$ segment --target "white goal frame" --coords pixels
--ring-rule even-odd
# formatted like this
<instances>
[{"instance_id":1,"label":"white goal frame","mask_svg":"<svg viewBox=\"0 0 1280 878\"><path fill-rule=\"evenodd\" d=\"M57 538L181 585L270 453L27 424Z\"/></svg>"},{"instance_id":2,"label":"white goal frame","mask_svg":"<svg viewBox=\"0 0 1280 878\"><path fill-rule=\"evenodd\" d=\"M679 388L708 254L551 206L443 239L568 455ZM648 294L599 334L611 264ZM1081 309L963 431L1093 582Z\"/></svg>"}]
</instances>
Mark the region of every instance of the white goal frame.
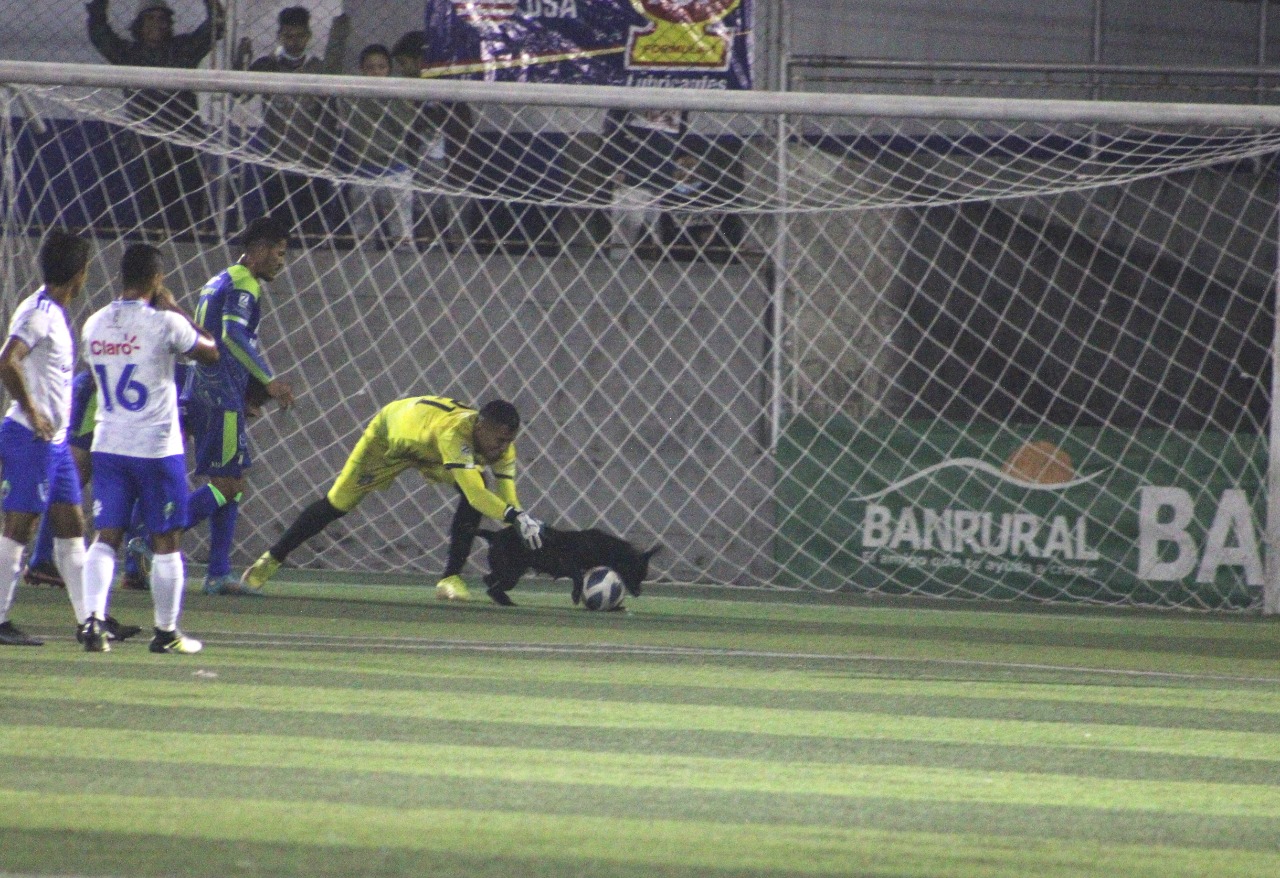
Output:
<instances>
[{"instance_id":1,"label":"white goal frame","mask_svg":"<svg viewBox=\"0 0 1280 878\"><path fill-rule=\"evenodd\" d=\"M261 74L232 71L165 70L163 87L216 94L296 95L424 101L462 101L482 107L491 106L639 110L659 107L691 113L742 114L775 119L781 132L791 117L867 118L1088 126L1198 126L1245 131L1280 132L1280 107L1261 106L869 95L847 95L527 84L440 80L369 79L364 77ZM0 61L0 87L9 86L16 97L9 107L13 115L35 115L23 87L115 90L157 87L157 69ZM786 302L787 226L792 217L824 209L823 204L793 199L786 180L787 157L784 138L778 138L776 192L758 185L751 190L751 211L776 215L775 236L767 255L774 263L773 338L786 338ZM1261 606L1263 614L1280 613L1280 454L1280 424L1273 407L1267 430L1267 477L1263 534L1264 578ZM770 443L777 446L783 413L788 405L782 343L774 343L771 353ZM2 294L7 313L19 293L13 260L8 260ZM1271 289L1280 315L1280 268L1271 266ZM1079 190L1110 183L1101 177L1096 181L1078 179L1061 187ZM1280 362L1280 329L1272 325L1271 363ZM1280 376L1272 368L1270 399L1280 399ZM22 217L5 216L6 227L21 227ZM215 155L223 147L212 141L200 146ZM1153 168L1151 177L1167 172ZM1205 161L1222 161L1220 154ZM1056 191L1048 184L1042 192Z\"/></svg>"}]
</instances>

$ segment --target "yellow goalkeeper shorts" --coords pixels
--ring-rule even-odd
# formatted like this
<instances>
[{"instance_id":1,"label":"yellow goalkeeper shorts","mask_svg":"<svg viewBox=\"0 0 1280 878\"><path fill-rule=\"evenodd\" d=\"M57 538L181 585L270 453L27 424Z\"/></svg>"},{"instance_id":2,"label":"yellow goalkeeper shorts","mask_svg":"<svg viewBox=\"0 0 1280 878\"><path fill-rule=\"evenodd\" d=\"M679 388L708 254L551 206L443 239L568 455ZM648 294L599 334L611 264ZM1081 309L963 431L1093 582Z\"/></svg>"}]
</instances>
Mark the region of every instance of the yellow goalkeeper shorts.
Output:
<instances>
[{"instance_id":1,"label":"yellow goalkeeper shorts","mask_svg":"<svg viewBox=\"0 0 1280 878\"><path fill-rule=\"evenodd\" d=\"M446 482L452 480L443 467L398 457L388 458L388 443L383 437L379 420L375 419L366 429L345 463L343 468L327 495L329 502L337 509L345 513L351 511L370 493L387 488L406 469L417 469L427 481Z\"/></svg>"}]
</instances>

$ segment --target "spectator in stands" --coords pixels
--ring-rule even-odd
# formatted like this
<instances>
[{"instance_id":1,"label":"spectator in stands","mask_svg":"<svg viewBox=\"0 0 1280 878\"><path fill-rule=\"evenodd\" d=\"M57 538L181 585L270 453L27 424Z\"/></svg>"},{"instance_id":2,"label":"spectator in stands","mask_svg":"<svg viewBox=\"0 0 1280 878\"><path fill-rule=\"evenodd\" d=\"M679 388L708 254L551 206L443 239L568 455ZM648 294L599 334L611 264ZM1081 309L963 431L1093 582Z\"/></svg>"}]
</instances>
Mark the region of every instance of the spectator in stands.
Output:
<instances>
[{"instance_id":1,"label":"spectator in stands","mask_svg":"<svg viewBox=\"0 0 1280 878\"><path fill-rule=\"evenodd\" d=\"M269 158L319 173L331 165L336 143L334 118L326 99L309 95L273 95L266 97L263 123L259 136ZM278 16L277 45L271 54L257 58L248 67L255 72L322 74L341 74L345 61L346 45L350 32L350 21L344 13L333 18L323 59L307 53L312 37L309 10L301 5L282 9ZM334 200L334 189L327 180L303 171L279 171L268 176L263 184L266 212L275 213L288 204L294 227L310 234L326 234L335 226L325 215L326 206ZM236 54L242 56L245 48L243 41Z\"/></svg>"},{"instance_id":2,"label":"spectator in stands","mask_svg":"<svg viewBox=\"0 0 1280 878\"><path fill-rule=\"evenodd\" d=\"M432 245L442 241L453 214L448 197L424 191L425 187L435 186L449 179L449 156L457 155L471 128L471 113L468 105L456 103L431 103L422 105L409 134L408 154L418 158L411 165L419 185L415 199L415 213L422 225L423 238ZM424 31L411 31L401 36L390 51L395 75L416 79L421 77L426 39ZM450 149L450 133L454 139Z\"/></svg>"},{"instance_id":3,"label":"spectator in stands","mask_svg":"<svg viewBox=\"0 0 1280 878\"><path fill-rule=\"evenodd\" d=\"M419 107L415 102L403 99L361 98L349 101L349 112L344 130L344 141L353 162L354 174L367 182L348 184L347 193L352 231L360 241L376 233L380 243L390 248L409 248L414 244L413 200L414 174L412 168L419 156L412 150L417 146L412 136L417 126ZM392 56L384 44L371 44L362 50L359 59L360 75L374 77L391 77Z\"/></svg>"},{"instance_id":4,"label":"spectator in stands","mask_svg":"<svg viewBox=\"0 0 1280 878\"><path fill-rule=\"evenodd\" d=\"M136 194L140 221L143 225L163 227L169 235L189 232L208 220L209 210L205 181L197 153L189 147L125 131L119 140L128 157L130 181ZM174 11L165 0L141 0L130 28L130 38L121 37L111 26L108 14L108 0L92 0L87 5L89 38L104 58L112 64L151 67L196 68L223 34L224 11L218 0L204 0L207 20L193 31L178 35L173 34ZM189 137L202 137L196 96L193 91L152 88L126 91L128 116L161 129Z\"/></svg>"},{"instance_id":5,"label":"spectator in stands","mask_svg":"<svg viewBox=\"0 0 1280 878\"><path fill-rule=\"evenodd\" d=\"M685 259L728 259L742 239L744 232L744 223L738 214L716 209L717 198L707 177L707 163L691 152L682 152L674 158L674 186L663 194L664 209L658 218L656 229L658 241L670 256Z\"/></svg>"},{"instance_id":6,"label":"spectator in stands","mask_svg":"<svg viewBox=\"0 0 1280 878\"><path fill-rule=\"evenodd\" d=\"M658 203L663 193L673 190L677 182L678 169L675 160L687 129L686 113L676 110L610 110L606 112L604 128L606 162L609 168L617 169L614 179L612 216L613 226L610 248L613 255L625 255L634 248L654 246L660 209Z\"/></svg>"}]
</instances>

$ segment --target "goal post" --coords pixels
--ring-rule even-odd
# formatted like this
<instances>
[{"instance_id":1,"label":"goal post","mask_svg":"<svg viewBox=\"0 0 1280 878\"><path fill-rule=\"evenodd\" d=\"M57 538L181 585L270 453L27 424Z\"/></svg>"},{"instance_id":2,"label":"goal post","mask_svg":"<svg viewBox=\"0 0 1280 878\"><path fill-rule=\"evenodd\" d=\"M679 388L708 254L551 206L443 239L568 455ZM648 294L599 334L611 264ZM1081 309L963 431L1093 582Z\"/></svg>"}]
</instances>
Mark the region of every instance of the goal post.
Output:
<instances>
[{"instance_id":1,"label":"goal post","mask_svg":"<svg viewBox=\"0 0 1280 878\"><path fill-rule=\"evenodd\" d=\"M235 560L249 562L331 481L367 420L390 399L432 391L475 402L510 397L522 411L520 496L535 515L568 527L598 526L663 550L651 568L660 580L829 591L1274 612L1280 607L1273 419L1280 108L595 87L165 70L164 88L201 92L206 111L195 125L137 111L128 94L157 87L154 69L3 62L6 309L29 287L34 242L54 223L92 229L98 247L86 310L105 301L122 240L161 241L173 260L173 286L188 297L236 256L226 242L254 212L295 210L300 237L286 273L268 288L262 334L271 361L306 391L293 413L273 413L250 427L256 455ZM408 476L290 558L305 567L433 575L441 566L452 495ZM199 166L201 214L171 210L163 193L147 208L135 190L155 142L191 150ZM261 129L271 110L305 98L311 121L273 143ZM411 159L388 147L387 130L404 131ZM203 533L186 542L200 560Z\"/></svg>"}]
</instances>

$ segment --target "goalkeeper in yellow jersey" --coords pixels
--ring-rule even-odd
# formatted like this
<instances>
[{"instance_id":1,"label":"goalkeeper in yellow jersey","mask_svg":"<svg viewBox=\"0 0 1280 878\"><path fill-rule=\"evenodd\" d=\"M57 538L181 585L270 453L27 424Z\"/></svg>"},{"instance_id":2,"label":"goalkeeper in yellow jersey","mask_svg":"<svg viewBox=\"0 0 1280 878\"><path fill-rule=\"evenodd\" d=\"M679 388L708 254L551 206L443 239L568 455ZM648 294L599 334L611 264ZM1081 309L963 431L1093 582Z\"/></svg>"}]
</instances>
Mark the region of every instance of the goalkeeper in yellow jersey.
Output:
<instances>
[{"instance_id":1,"label":"goalkeeper in yellow jersey","mask_svg":"<svg viewBox=\"0 0 1280 878\"><path fill-rule=\"evenodd\" d=\"M450 529L450 541L445 572L435 589L441 600L468 600L468 591L461 575L483 516L518 527L524 542L533 550L541 546L541 523L520 509L515 488L516 452L513 444L520 425L519 413L510 402L495 400L477 410L444 396L422 396L398 400L384 407L369 424L327 495L305 508L277 542L243 573L242 584L246 590L259 591L293 550L356 507L369 493L386 488L406 469L417 469L428 481L454 485L461 495ZM483 472L487 466L493 479L493 490L487 488Z\"/></svg>"}]
</instances>

